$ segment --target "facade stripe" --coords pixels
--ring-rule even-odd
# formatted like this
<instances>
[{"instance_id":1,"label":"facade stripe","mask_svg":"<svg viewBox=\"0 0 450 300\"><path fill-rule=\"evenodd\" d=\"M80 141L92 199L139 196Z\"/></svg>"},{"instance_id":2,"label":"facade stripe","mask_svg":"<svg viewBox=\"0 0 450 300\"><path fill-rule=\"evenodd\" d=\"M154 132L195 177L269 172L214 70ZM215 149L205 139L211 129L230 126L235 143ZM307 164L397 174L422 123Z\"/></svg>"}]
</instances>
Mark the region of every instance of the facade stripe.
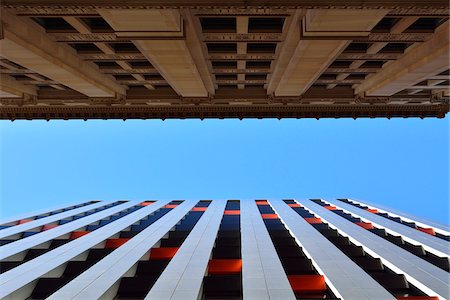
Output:
<instances>
[{"instance_id":1,"label":"facade stripe","mask_svg":"<svg viewBox=\"0 0 450 300\"><path fill-rule=\"evenodd\" d=\"M133 206L139 203L139 201L132 202L127 202L93 214L68 223L57 227L51 230L45 231L39 234L34 235L26 238L27 239L20 239L18 240L0 247L0 260L28 249L45 242L68 233L77 229L85 226L89 224ZM111 203L109 202L104 204Z\"/></svg>"},{"instance_id":2,"label":"facade stripe","mask_svg":"<svg viewBox=\"0 0 450 300\"><path fill-rule=\"evenodd\" d=\"M410 282L427 294L431 296L438 295L445 299L448 297L448 292L450 289L450 274L403 249L382 238L335 214L319 205L309 200L296 200L302 205L331 225L358 244L362 246L366 252L381 259L383 263L394 271L399 273L403 273Z\"/></svg>"},{"instance_id":3,"label":"facade stripe","mask_svg":"<svg viewBox=\"0 0 450 300\"><path fill-rule=\"evenodd\" d=\"M437 232L441 232L446 235L450 235L450 228L448 224L447 225L439 223L438 222L422 218L415 216L390 208L380 205L365 201L363 202L359 200L355 200L348 197L349 200L359 204L369 206L380 210L390 214L394 216L397 216L408 221L412 221L421 226L426 227L430 227L434 228Z\"/></svg>"},{"instance_id":4,"label":"facade stripe","mask_svg":"<svg viewBox=\"0 0 450 300\"><path fill-rule=\"evenodd\" d=\"M204 276L223 214L226 205L226 201L220 200L214 200L210 205L184 242L145 298L147 300L171 299L190 300L198 299L200 292Z\"/></svg>"},{"instance_id":5,"label":"facade stripe","mask_svg":"<svg viewBox=\"0 0 450 300\"><path fill-rule=\"evenodd\" d=\"M7 228L0 231L0 239L22 232L26 231L30 229L42 226L46 224L50 223L88 211L94 209L104 206L114 202L99 202L94 204L83 206L78 208L53 215L43 218L38 219L33 221L18 225Z\"/></svg>"},{"instance_id":6,"label":"facade stripe","mask_svg":"<svg viewBox=\"0 0 450 300\"><path fill-rule=\"evenodd\" d=\"M160 219L145 229L122 246L118 248L89 269L70 282L47 299L78 299L82 300L91 299L98 299L117 281L143 256L174 226L194 207L197 202L196 200L186 200Z\"/></svg>"},{"instance_id":7,"label":"facade stripe","mask_svg":"<svg viewBox=\"0 0 450 300\"><path fill-rule=\"evenodd\" d=\"M434 254L441 256L450 257L450 242L438 238L415 229L393 221L369 212L363 210L343 202L335 200L327 200L327 202L347 211L354 215L373 223L373 224L399 235L400 235L404 238L408 238L419 244L423 245L424 248Z\"/></svg>"},{"instance_id":8,"label":"facade stripe","mask_svg":"<svg viewBox=\"0 0 450 300\"><path fill-rule=\"evenodd\" d=\"M386 300L395 298L351 260L300 216L281 200L270 200L271 205L295 238L306 254L308 253L316 268L326 278L326 282L337 296L343 299L381 299Z\"/></svg>"},{"instance_id":9,"label":"facade stripe","mask_svg":"<svg viewBox=\"0 0 450 300\"><path fill-rule=\"evenodd\" d=\"M241 226L243 287L243 293L244 299L296 299L293 291L284 270L260 213L258 209L255 201L247 200L249 201L241 201Z\"/></svg>"},{"instance_id":10,"label":"facade stripe","mask_svg":"<svg viewBox=\"0 0 450 300\"><path fill-rule=\"evenodd\" d=\"M170 200L161 200L132 213L124 217L102 227L84 236L80 237L69 243L61 246L13 269L0 275L0 299L11 294L13 292L50 271L101 242L105 240L110 236L130 226L138 220L150 214L170 202ZM140 201L131 201L124 204L120 210L115 208L104 214L111 215L119 211L140 203ZM81 226L75 226L72 230L79 228ZM97 216L93 221L98 220Z\"/></svg>"},{"instance_id":11,"label":"facade stripe","mask_svg":"<svg viewBox=\"0 0 450 300\"><path fill-rule=\"evenodd\" d=\"M18 215L12 217L8 217L4 219L0 220L0 224L5 224L23 219L31 218L32 217L43 214L62 209L72 206L82 204L77 202L78 203L67 203L63 205L59 205L49 208L37 210L33 212L29 212ZM99 202L107 203L108 202L102 201ZM89 201L85 201L87 202L82 202L84 203L91 202ZM100 201L98 200L91 200L94 201ZM87 206L91 205L92 204L88 204ZM110 202L114 202L116 201L112 201Z\"/></svg>"}]
</instances>

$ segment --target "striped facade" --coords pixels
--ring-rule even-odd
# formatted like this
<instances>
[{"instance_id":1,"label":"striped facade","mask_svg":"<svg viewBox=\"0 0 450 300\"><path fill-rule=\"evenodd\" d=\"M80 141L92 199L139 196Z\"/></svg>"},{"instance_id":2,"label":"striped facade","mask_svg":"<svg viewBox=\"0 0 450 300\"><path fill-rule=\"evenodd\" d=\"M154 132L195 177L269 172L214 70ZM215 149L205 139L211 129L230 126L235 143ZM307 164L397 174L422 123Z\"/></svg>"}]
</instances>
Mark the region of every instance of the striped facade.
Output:
<instances>
[{"instance_id":1,"label":"striped facade","mask_svg":"<svg viewBox=\"0 0 450 300\"><path fill-rule=\"evenodd\" d=\"M66 207L58 207L4 220L0 224L0 299L193 299L356 299L392 299L413 300L450 299L450 233L447 227L375 205L350 199L325 200L321 199L299 200L270 199L266 200L179 200L137 201L91 201Z\"/></svg>"}]
</instances>

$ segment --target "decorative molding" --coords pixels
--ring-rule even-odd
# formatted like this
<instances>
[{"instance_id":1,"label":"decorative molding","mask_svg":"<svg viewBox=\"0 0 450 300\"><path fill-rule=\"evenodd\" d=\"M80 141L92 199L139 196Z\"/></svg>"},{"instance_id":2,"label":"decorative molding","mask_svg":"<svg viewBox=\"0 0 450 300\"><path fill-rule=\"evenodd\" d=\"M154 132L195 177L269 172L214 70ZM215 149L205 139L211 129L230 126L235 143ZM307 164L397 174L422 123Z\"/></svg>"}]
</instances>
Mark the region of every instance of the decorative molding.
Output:
<instances>
[{"instance_id":1,"label":"decorative molding","mask_svg":"<svg viewBox=\"0 0 450 300\"><path fill-rule=\"evenodd\" d=\"M276 58L274 54L230 54L223 53L219 54L209 54L209 59L212 60L273 60Z\"/></svg>"},{"instance_id":2,"label":"decorative molding","mask_svg":"<svg viewBox=\"0 0 450 300\"><path fill-rule=\"evenodd\" d=\"M110 61L121 60L146 60L145 56L143 54L139 53L113 54L95 53L91 53L87 54L79 53L78 56L83 59L86 60L99 61L106 60Z\"/></svg>"},{"instance_id":3,"label":"decorative molding","mask_svg":"<svg viewBox=\"0 0 450 300\"><path fill-rule=\"evenodd\" d=\"M315 82L315 84L358 84L362 82L364 80L360 79L352 79L354 80L349 79L339 80L333 80L317 79Z\"/></svg>"},{"instance_id":4,"label":"decorative molding","mask_svg":"<svg viewBox=\"0 0 450 300\"><path fill-rule=\"evenodd\" d=\"M429 39L434 33L370 33L367 37L359 38L354 39L355 42L423 42Z\"/></svg>"},{"instance_id":5,"label":"decorative molding","mask_svg":"<svg viewBox=\"0 0 450 300\"><path fill-rule=\"evenodd\" d=\"M282 40L282 33L203 33L203 41L208 42L278 42Z\"/></svg>"},{"instance_id":6,"label":"decorative molding","mask_svg":"<svg viewBox=\"0 0 450 300\"><path fill-rule=\"evenodd\" d=\"M112 42L125 41L129 41L129 38L117 37L116 33L55 33L49 32L48 35L52 37L55 41L60 42L80 43L93 42Z\"/></svg>"},{"instance_id":7,"label":"decorative molding","mask_svg":"<svg viewBox=\"0 0 450 300\"><path fill-rule=\"evenodd\" d=\"M267 73L271 70L267 68L265 68L257 69L259 68L251 69L241 69L221 68L213 68L213 73L218 74L256 74L254 73L265 74Z\"/></svg>"},{"instance_id":8,"label":"decorative molding","mask_svg":"<svg viewBox=\"0 0 450 300\"><path fill-rule=\"evenodd\" d=\"M336 68L333 67L326 69L324 73L375 73L379 71L381 69L379 68Z\"/></svg>"},{"instance_id":9,"label":"decorative molding","mask_svg":"<svg viewBox=\"0 0 450 300\"><path fill-rule=\"evenodd\" d=\"M430 7L424 8L420 7L404 8L397 8L393 9L389 12L388 16L415 16L420 15L432 17L448 17L450 14L449 9L449 5L447 2L447 5L442 5L442 7Z\"/></svg>"},{"instance_id":10,"label":"decorative molding","mask_svg":"<svg viewBox=\"0 0 450 300\"><path fill-rule=\"evenodd\" d=\"M159 72L154 68L144 68L124 69L116 69L102 68L100 69L103 73L108 74L159 74Z\"/></svg>"},{"instance_id":11,"label":"decorative molding","mask_svg":"<svg viewBox=\"0 0 450 300\"><path fill-rule=\"evenodd\" d=\"M207 106L199 105L160 107L156 106L94 106L82 107L56 106L0 107L0 119L7 119L11 120L22 119L122 119L146 119L195 118L271 118L332 118L349 117L353 118L368 117L434 117L443 118L450 108L448 104L416 105L392 105L380 104L368 105L364 104L346 105L310 105L306 104L288 105L223 105Z\"/></svg>"},{"instance_id":12,"label":"decorative molding","mask_svg":"<svg viewBox=\"0 0 450 300\"><path fill-rule=\"evenodd\" d=\"M218 82L216 83L221 84L265 84L266 82L266 80L262 79L264 80L220 80L220 79L216 81Z\"/></svg>"},{"instance_id":13,"label":"decorative molding","mask_svg":"<svg viewBox=\"0 0 450 300\"><path fill-rule=\"evenodd\" d=\"M362 9L369 8L390 9L389 16L409 16L420 15L434 17L445 17L449 16L449 3L444 0L432 0L424 1L420 0L408 1L387 0L381 1L372 1L344 0L337 1L327 0L312 0L306 1L284 0L276 0L264 1L264 6L257 0L246 1L242 0L230 1L223 1L219 4L213 4L209 1L205 0L201 1L192 1L188 4L184 1L164 0L154 1L150 0L142 1L137 0L124 2L120 0L116 0L106 1L102 0L86 1L77 1L76 5L68 1L60 0L5 0L1 2L3 7L14 9L18 15L29 16L90 16L98 15L97 8L110 9L140 9L163 8L191 8L197 16L207 15L211 16L232 15L261 15L284 16L290 15L294 9L329 9L333 8L340 9Z\"/></svg>"},{"instance_id":14,"label":"decorative molding","mask_svg":"<svg viewBox=\"0 0 450 300\"><path fill-rule=\"evenodd\" d=\"M308 35L302 34L301 39L306 40L351 40L355 42L407 42L411 43L416 42L424 42L431 38L433 34L428 32L426 33L371 33L362 36L346 35L344 31L342 34L338 35Z\"/></svg>"},{"instance_id":15,"label":"decorative molding","mask_svg":"<svg viewBox=\"0 0 450 300\"><path fill-rule=\"evenodd\" d=\"M341 53L337 58L337 59L346 60L395 60L399 58L399 57L403 55L403 53L376 53L372 54L364 53Z\"/></svg>"},{"instance_id":16,"label":"decorative molding","mask_svg":"<svg viewBox=\"0 0 450 300\"><path fill-rule=\"evenodd\" d=\"M139 8L143 9L150 8L177 8L184 7L202 9L214 9L220 11L220 9L230 9L230 7L243 8L247 8L251 7L260 10L265 8L269 9L273 8L279 10L290 8L308 8L312 9L329 8L358 8L362 9L367 8L398 9L402 9L407 11L413 9L443 9L448 7L448 2L444 0L430 0L426 1L418 0L403 1L391 0L381 0L383 1L369 0L364 1L356 0L303 0L299 1L293 0L266 0L262 6L259 0L232 0L220 1L220 3L213 3L207 0L194 0L187 3L181 0L132 0L125 3L121 0L79 0L75 6L72 1L64 0L4 0L3 5L9 7L16 7L31 8L35 7L42 8L49 8L53 7L57 9L70 8L80 9L91 8L103 8L112 9L127 8L134 9Z\"/></svg>"}]
</instances>

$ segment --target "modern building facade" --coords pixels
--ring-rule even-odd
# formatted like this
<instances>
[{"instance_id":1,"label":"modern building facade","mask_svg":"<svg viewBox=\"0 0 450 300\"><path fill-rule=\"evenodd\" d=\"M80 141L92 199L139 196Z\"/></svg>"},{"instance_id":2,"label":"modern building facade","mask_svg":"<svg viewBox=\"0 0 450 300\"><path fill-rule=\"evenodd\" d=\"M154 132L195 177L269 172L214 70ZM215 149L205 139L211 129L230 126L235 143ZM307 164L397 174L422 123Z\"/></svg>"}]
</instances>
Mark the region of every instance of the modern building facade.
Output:
<instances>
[{"instance_id":1,"label":"modern building facade","mask_svg":"<svg viewBox=\"0 0 450 300\"><path fill-rule=\"evenodd\" d=\"M450 232L448 227L374 205L350 199L325 200L321 199L299 200L270 199L266 200L180 200L130 201L91 201L66 207L61 207L3 220L0 227L0 299L180 299L184 300L209 299L345 299L354 300L367 299L386 300L391 299L414 300L450 299L449 259L450 255Z\"/></svg>"},{"instance_id":2,"label":"modern building facade","mask_svg":"<svg viewBox=\"0 0 450 300\"><path fill-rule=\"evenodd\" d=\"M1 4L0 45L0 119L118 119L221 118L275 118L444 117L449 110L450 80L449 4L447 0L297 0L237 0L215 1L193 0L189 1L171 0L78 0L3 0Z\"/></svg>"}]
</instances>

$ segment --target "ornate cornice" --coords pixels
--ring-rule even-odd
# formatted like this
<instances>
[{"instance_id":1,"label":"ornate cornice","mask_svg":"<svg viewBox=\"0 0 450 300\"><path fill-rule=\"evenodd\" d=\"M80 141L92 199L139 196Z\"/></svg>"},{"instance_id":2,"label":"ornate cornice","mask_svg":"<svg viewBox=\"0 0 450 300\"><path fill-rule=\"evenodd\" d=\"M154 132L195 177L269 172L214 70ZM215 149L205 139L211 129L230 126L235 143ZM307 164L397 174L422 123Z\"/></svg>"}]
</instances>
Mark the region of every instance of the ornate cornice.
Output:
<instances>
[{"instance_id":1,"label":"ornate cornice","mask_svg":"<svg viewBox=\"0 0 450 300\"><path fill-rule=\"evenodd\" d=\"M409 1L387 0L378 1L372 0L271 0L260 1L256 0L232 0L222 1L198 0L189 1L171 0L135 0L131 1L113 0L78 0L75 5L73 0L2 0L2 7L12 8L20 15L96 15L99 8L106 9L140 9L163 8L188 8L197 10L197 14L220 15L227 15L231 14L236 15L242 14L263 15L287 15L294 9L318 9L322 8L333 9L357 8L358 9L390 9L392 15L416 15L445 16L449 15L449 3L445 0L413 0Z\"/></svg>"},{"instance_id":2,"label":"ornate cornice","mask_svg":"<svg viewBox=\"0 0 450 300\"><path fill-rule=\"evenodd\" d=\"M11 120L22 119L141 119L201 118L278 118L332 118L349 117L353 118L370 117L434 117L443 118L449 110L448 102L444 104L424 105L393 105L379 104L369 105L365 104L351 105L257 105L248 106L242 105L205 106L199 105L162 107L148 106L96 106L80 107L58 106L0 107L0 119L7 119Z\"/></svg>"}]
</instances>

